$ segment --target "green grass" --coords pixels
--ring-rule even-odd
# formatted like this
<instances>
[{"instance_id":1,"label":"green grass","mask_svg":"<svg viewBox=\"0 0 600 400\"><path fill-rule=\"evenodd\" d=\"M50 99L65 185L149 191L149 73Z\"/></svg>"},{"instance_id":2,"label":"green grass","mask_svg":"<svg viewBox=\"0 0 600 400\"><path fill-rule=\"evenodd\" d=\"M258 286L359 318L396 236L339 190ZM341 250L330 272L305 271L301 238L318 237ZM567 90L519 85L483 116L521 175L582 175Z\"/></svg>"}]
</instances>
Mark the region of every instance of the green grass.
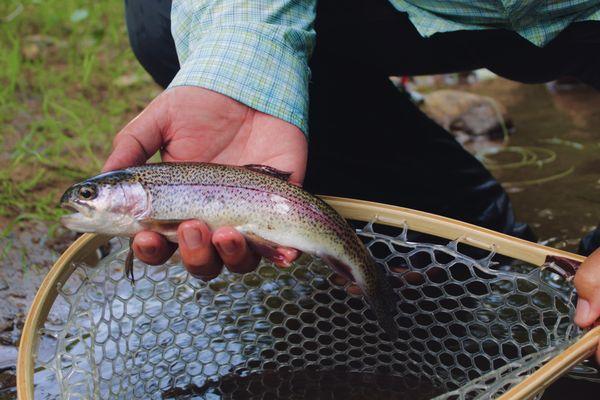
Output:
<instances>
[{"instance_id":1,"label":"green grass","mask_svg":"<svg viewBox=\"0 0 600 400\"><path fill-rule=\"evenodd\" d=\"M119 129L148 103L159 91L135 59L129 47L124 20L122 0L3 0L0 4L0 144L0 231L6 231L15 225L29 220L56 221L61 212L57 207L57 202L64 189L75 181L98 172L110 150L112 139Z\"/></svg>"}]
</instances>

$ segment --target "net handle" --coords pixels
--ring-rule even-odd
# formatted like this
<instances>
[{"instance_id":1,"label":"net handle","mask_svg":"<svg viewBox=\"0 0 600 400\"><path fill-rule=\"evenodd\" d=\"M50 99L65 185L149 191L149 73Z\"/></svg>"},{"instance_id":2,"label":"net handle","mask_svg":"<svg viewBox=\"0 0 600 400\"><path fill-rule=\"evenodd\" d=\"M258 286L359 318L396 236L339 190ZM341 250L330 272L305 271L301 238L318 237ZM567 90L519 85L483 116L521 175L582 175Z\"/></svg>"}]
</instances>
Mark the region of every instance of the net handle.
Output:
<instances>
[{"instance_id":1,"label":"net handle","mask_svg":"<svg viewBox=\"0 0 600 400\"><path fill-rule=\"evenodd\" d=\"M345 218L363 221L373 221L396 227L403 227L405 223L413 230L442 237L451 240L460 239L461 242L486 250L492 249L497 253L542 267L552 267L552 264L558 264L563 268L565 263L571 265L566 275L574 274L577 266L584 261L586 257L555 249L463 222L429 213L406 208L359 200L327 196L320 196Z\"/></svg>"},{"instance_id":2,"label":"net handle","mask_svg":"<svg viewBox=\"0 0 600 400\"><path fill-rule=\"evenodd\" d=\"M544 390L567 372L574 366L594 354L599 344L600 338L600 326L597 326L572 345L551 360L531 375L498 398L498 400L525 400L530 398Z\"/></svg>"},{"instance_id":3,"label":"net handle","mask_svg":"<svg viewBox=\"0 0 600 400\"><path fill-rule=\"evenodd\" d=\"M552 256L580 263L585 258L566 252L553 249L456 220L406 208L359 200L327 196L320 196L345 218L366 222L375 221L402 229L407 223L412 230L435 235L451 240L468 238L467 243L486 250L495 245L495 252L539 266L545 266L547 257ZM19 347L17 366L17 392L19 400L34 400L34 376L35 354L40 329L46 320L51 307L58 294L57 284L64 284L74 270L73 262L85 261L89 265L95 265L97 261L95 253L100 246L108 241L108 237L91 234L84 234L71 245L57 260L46 276L37 292L26 318Z\"/></svg>"}]
</instances>

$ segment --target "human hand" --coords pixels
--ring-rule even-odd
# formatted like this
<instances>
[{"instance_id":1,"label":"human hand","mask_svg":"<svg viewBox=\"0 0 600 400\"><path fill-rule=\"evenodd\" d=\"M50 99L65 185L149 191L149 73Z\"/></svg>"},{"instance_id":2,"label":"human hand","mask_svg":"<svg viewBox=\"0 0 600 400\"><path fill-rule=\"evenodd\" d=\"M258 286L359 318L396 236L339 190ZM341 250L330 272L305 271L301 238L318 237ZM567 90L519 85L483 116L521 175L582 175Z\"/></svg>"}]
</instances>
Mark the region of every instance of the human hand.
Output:
<instances>
[{"instance_id":1,"label":"human hand","mask_svg":"<svg viewBox=\"0 0 600 400\"><path fill-rule=\"evenodd\" d=\"M574 282L578 295L578 299L575 317L575 323L582 328L586 328L599 323L600 311L600 249L598 249L587 258L580 266L575 276ZM596 360L600 364L600 342L596 354Z\"/></svg>"},{"instance_id":2,"label":"human hand","mask_svg":"<svg viewBox=\"0 0 600 400\"><path fill-rule=\"evenodd\" d=\"M307 143L305 136L298 128L282 120L255 110L224 95L198 87L185 86L173 88L164 92L155 99L135 118L118 133L113 142L113 150L104 166L103 172L145 163L153 154L160 150L163 161L194 161L236 165L261 164L292 173L289 181L298 185L302 183L306 167ZM204 281L218 276L224 263L231 271L241 273L251 271L257 266L260 256L251 250L242 235L231 227L220 228L212 232L202 221L190 220L180 224L177 233L179 247L184 264L190 273ZM145 231L134 236L132 247L136 257L146 263L155 265L165 262L173 253L177 246L155 232ZM276 264L287 265L297 257L298 253L292 249L280 248Z\"/></svg>"}]
</instances>

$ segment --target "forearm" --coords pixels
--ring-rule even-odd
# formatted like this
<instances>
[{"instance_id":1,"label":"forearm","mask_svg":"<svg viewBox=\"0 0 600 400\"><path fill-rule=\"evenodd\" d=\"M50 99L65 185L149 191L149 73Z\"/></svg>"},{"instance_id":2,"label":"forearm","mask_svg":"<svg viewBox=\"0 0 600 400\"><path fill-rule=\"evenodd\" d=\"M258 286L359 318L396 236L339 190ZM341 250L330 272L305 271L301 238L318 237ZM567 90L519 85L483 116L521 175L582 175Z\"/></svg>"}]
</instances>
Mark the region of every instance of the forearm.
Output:
<instances>
[{"instance_id":1,"label":"forearm","mask_svg":"<svg viewBox=\"0 0 600 400\"><path fill-rule=\"evenodd\" d=\"M309 72L308 63L315 37L313 27L315 0L298 1L284 0L224 0L201 4L195 0L175 0L172 9L172 29L181 68L169 87L187 85L200 86L231 97L257 110L291 123L307 133L308 91Z\"/></svg>"}]
</instances>

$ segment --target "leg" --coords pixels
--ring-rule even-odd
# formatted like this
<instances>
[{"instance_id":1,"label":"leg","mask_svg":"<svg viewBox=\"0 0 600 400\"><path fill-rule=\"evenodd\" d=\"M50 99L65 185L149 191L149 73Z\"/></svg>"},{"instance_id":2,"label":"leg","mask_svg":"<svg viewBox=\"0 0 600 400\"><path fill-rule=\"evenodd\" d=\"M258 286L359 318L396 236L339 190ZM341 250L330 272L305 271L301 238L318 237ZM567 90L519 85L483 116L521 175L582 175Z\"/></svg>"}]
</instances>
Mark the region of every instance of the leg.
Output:
<instances>
[{"instance_id":1,"label":"leg","mask_svg":"<svg viewBox=\"0 0 600 400\"><path fill-rule=\"evenodd\" d=\"M346 48L337 39L342 39L341 29L323 27L327 12L317 16L317 34L321 35L311 62L312 74L310 120L310 149L306 185L309 190L320 193L367 199L414 208L452 217L510 234L531 239L531 234L516 224L510 203L504 190L485 168L453 139L451 135L424 115L406 96L398 92L387 78L386 62L370 57L359 57L353 44ZM468 46L454 50L460 56L430 68L426 73L475 68L477 64L468 58ZM419 53L410 56L417 59L412 63L416 73L420 57ZM454 49L439 49L447 53ZM373 47L383 46L378 41ZM421 40L417 33L415 40ZM370 55L375 49L366 52Z\"/></svg>"},{"instance_id":2,"label":"leg","mask_svg":"<svg viewBox=\"0 0 600 400\"><path fill-rule=\"evenodd\" d=\"M527 83L539 83L548 82L566 76L575 77L600 91L600 22L594 21L573 23L563 31L554 39L541 49L511 32L512 39L505 31L485 31L474 46L480 54L481 64L498 74L509 79ZM494 46L489 45L494 42Z\"/></svg>"},{"instance_id":3,"label":"leg","mask_svg":"<svg viewBox=\"0 0 600 400\"><path fill-rule=\"evenodd\" d=\"M409 20L407 14L399 12L386 0L346 0L343 7L337 2L329 0L320 0L317 19L318 46L327 47L330 54L340 59L361 61L373 71L388 75L422 75L464 71L485 67L506 78L525 83L537 83L546 82L565 76L576 77L600 90L600 21L577 22L569 26L544 47L537 47L515 32L499 29L460 31L436 34L424 39Z\"/></svg>"},{"instance_id":4,"label":"leg","mask_svg":"<svg viewBox=\"0 0 600 400\"><path fill-rule=\"evenodd\" d=\"M130 43L134 53L142 65L158 84L165 88L169 84L179 69L179 64L173 39L170 30L171 25L170 20L171 0L125 0L125 13Z\"/></svg>"},{"instance_id":5,"label":"leg","mask_svg":"<svg viewBox=\"0 0 600 400\"><path fill-rule=\"evenodd\" d=\"M313 72L313 85L311 95L311 105L309 167L307 172L306 187L313 192L365 199L404 206L448 216L517 236L524 236L515 223L513 212L507 196L499 184L481 164L455 141L452 136L424 115L384 77L367 77L335 71L330 74L320 68Z\"/></svg>"}]
</instances>

